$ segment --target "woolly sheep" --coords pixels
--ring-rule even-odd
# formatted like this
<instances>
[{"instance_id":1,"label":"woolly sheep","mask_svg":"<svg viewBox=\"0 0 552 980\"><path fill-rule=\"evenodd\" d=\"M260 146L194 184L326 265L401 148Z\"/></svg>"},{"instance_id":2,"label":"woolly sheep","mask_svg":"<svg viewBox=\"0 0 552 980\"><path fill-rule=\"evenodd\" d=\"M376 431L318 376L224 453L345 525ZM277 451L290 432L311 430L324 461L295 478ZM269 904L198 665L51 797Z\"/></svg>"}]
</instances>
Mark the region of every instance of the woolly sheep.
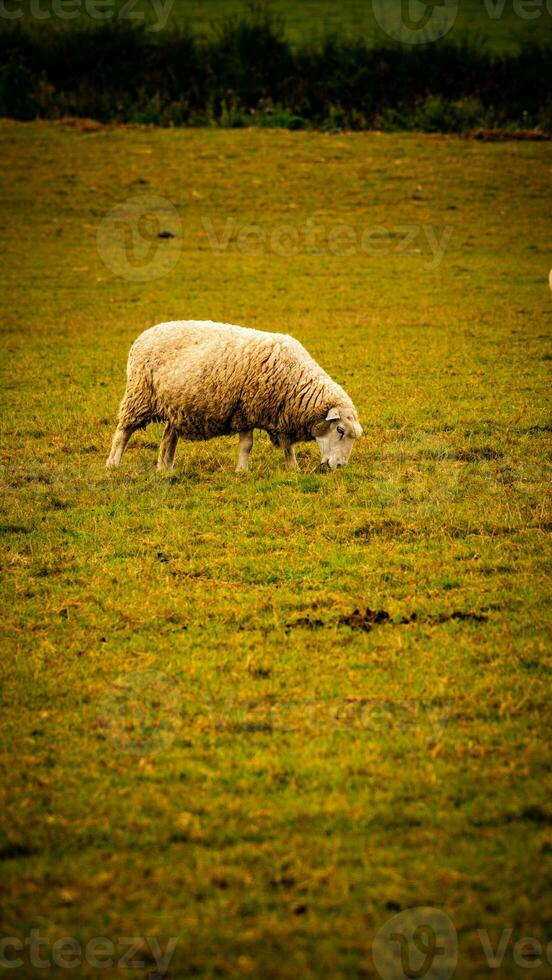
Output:
<instances>
[{"instance_id":1,"label":"woolly sheep","mask_svg":"<svg viewBox=\"0 0 552 980\"><path fill-rule=\"evenodd\" d=\"M297 470L294 443L316 439L322 459L332 470L347 464L354 441L363 434L355 408L347 393L325 373L300 343L291 336L207 321L177 321L158 324L142 333L131 347L127 368L127 384L107 466L118 466L132 432L154 421L166 423L159 450L158 469L173 468L176 447L179 436L192 440L204 440L223 435L239 434L238 472L247 470L254 428L266 430L273 444L283 447L287 467Z\"/></svg>"}]
</instances>

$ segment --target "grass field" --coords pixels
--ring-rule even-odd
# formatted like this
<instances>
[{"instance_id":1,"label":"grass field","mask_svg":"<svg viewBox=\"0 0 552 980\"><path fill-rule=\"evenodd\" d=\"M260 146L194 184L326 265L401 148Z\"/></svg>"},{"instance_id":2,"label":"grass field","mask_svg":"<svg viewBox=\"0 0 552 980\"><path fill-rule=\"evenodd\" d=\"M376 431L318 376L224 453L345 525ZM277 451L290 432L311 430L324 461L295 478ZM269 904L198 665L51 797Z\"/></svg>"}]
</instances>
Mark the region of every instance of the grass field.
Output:
<instances>
[{"instance_id":1,"label":"grass field","mask_svg":"<svg viewBox=\"0 0 552 980\"><path fill-rule=\"evenodd\" d=\"M373 977L372 939L389 918L411 907L434 906L448 914L459 936L458 977L525 976L513 944L525 936L551 940L550 867L552 848L549 605L550 319L550 143L487 144L443 137L134 129L4 123L0 129L3 172L0 225L3 259L3 614L0 875L4 906L0 936L27 939L39 928L51 975L64 974L57 939L107 937L119 959L128 949L121 936L175 940L170 977L336 978ZM299 451L300 474L289 473L265 436L258 435L248 476L236 476L234 440L180 446L173 476L154 472L159 426L135 436L117 473L104 469L124 380L128 345L145 326L173 318L211 318L293 333L354 398L366 432L345 471L319 472L313 446ZM506 928L513 930L499 969L489 968L479 929L495 949ZM149 942L133 976L161 975ZM88 955L79 976L118 976L116 966L96 968ZM27 946L18 976L37 976ZM550 968L543 957L531 974L545 977Z\"/></svg>"},{"instance_id":2,"label":"grass field","mask_svg":"<svg viewBox=\"0 0 552 980\"><path fill-rule=\"evenodd\" d=\"M39 0L40 20L31 13L37 9L37 0L13 0L5 5L9 12L21 9L27 22L35 20L39 29L45 22L63 29L81 25L83 19L99 22L114 10L119 16L137 23L145 18L156 28L186 27L197 33L209 33L228 18L241 17L249 5L243 0L107 0L107 4L90 0L75 0L70 6L59 0ZM537 0L531 5L512 0L458 0L457 13L449 37L471 37L492 50L513 50L523 41L550 41L552 37L552 14L547 3ZM337 4L332 0L269 0L263 5L284 28L286 36L296 42L315 41L331 31L351 37L361 36L376 42L388 39L375 15L372 0L342 0ZM414 18L419 17L419 10L414 10ZM379 0L379 8L383 10L383 2ZM55 16L59 9L62 16Z\"/></svg>"},{"instance_id":3,"label":"grass field","mask_svg":"<svg viewBox=\"0 0 552 980\"><path fill-rule=\"evenodd\" d=\"M328 0L273 0L265 5L284 24L287 36L297 41L316 37L332 31L354 36L362 35L380 42L385 37L374 15L373 6L370 0L343 0L338 4ZM540 7L535 6L532 19L519 18L512 2L498 3L482 0L459 0L457 17L450 36L466 35L475 36L492 49L512 49L522 40L549 39L552 33L552 16L543 3L540 16L535 16ZM190 24L194 30L207 31L225 17L240 15L245 7L243 0L174 0L169 22ZM142 0L143 10L147 11L147 0Z\"/></svg>"}]
</instances>

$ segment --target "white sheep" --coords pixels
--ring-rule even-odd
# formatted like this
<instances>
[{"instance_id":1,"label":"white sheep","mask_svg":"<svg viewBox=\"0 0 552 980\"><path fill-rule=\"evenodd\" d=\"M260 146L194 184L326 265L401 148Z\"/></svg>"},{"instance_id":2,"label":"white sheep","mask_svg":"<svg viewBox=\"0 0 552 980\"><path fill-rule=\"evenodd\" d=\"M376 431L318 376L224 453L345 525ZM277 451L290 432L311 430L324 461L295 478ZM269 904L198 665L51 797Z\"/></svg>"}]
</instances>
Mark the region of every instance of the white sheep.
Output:
<instances>
[{"instance_id":1,"label":"white sheep","mask_svg":"<svg viewBox=\"0 0 552 980\"><path fill-rule=\"evenodd\" d=\"M128 358L126 391L119 410L119 422L106 466L118 466L132 432L156 420L166 423L160 447L158 468L173 468L176 447L179 436L192 440L204 440L223 435L239 434L238 472L247 470L254 428L266 430L273 444L283 447L287 466L296 470L297 464L293 447L296 442L317 440L322 460L332 469L347 465L354 441L363 434L355 408L347 393L324 372L300 343L291 336L207 321L175 321L154 326L141 334L132 346Z\"/></svg>"}]
</instances>

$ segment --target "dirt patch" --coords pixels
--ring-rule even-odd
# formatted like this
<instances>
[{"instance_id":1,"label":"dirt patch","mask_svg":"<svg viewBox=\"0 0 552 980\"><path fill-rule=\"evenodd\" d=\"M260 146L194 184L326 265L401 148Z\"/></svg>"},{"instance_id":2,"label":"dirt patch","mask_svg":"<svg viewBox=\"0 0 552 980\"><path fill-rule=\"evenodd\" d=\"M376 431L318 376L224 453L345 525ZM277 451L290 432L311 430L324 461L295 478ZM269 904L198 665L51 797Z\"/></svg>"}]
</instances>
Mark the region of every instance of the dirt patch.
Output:
<instances>
[{"instance_id":1,"label":"dirt patch","mask_svg":"<svg viewBox=\"0 0 552 980\"><path fill-rule=\"evenodd\" d=\"M288 633L293 628L301 627L313 630L323 628L325 624L321 618L312 618L308 616L301 617L285 625L285 632Z\"/></svg>"},{"instance_id":2,"label":"dirt patch","mask_svg":"<svg viewBox=\"0 0 552 980\"><path fill-rule=\"evenodd\" d=\"M167 555L166 553L162 551L158 551L157 553L156 551L156 556L159 562L163 563L167 563L171 561L171 556Z\"/></svg>"},{"instance_id":3,"label":"dirt patch","mask_svg":"<svg viewBox=\"0 0 552 980\"><path fill-rule=\"evenodd\" d=\"M24 858L32 856L36 853L36 850L26 845L14 842L6 842L0 849L0 861L6 861L18 858Z\"/></svg>"},{"instance_id":4,"label":"dirt patch","mask_svg":"<svg viewBox=\"0 0 552 980\"><path fill-rule=\"evenodd\" d=\"M467 134L468 138L485 142L508 141L550 141L552 135L536 130L508 130L479 128L471 131Z\"/></svg>"},{"instance_id":5,"label":"dirt patch","mask_svg":"<svg viewBox=\"0 0 552 980\"><path fill-rule=\"evenodd\" d=\"M500 451L488 446L484 446L480 447L475 447L469 450L458 450L453 454L453 458L459 461L476 462L482 460L494 460L503 458L504 454Z\"/></svg>"},{"instance_id":6,"label":"dirt patch","mask_svg":"<svg viewBox=\"0 0 552 980\"><path fill-rule=\"evenodd\" d=\"M493 827L512 824L520 820L543 826L548 826L552 825L552 811L543 807L539 803L534 805L529 805L519 812L515 813L510 812L489 817L476 817L471 821L475 826L482 827Z\"/></svg>"},{"instance_id":7,"label":"dirt patch","mask_svg":"<svg viewBox=\"0 0 552 980\"><path fill-rule=\"evenodd\" d=\"M13 524L0 524L0 535L15 534L31 534L35 528L31 525Z\"/></svg>"},{"instance_id":8,"label":"dirt patch","mask_svg":"<svg viewBox=\"0 0 552 980\"><path fill-rule=\"evenodd\" d=\"M521 819L529 821L534 823L548 826L552 825L552 811L546 810L538 804L526 807L520 814Z\"/></svg>"},{"instance_id":9,"label":"dirt patch","mask_svg":"<svg viewBox=\"0 0 552 980\"><path fill-rule=\"evenodd\" d=\"M350 614L339 618L338 625L346 625L353 629L368 632L372 630L374 626L386 623L391 622L391 618L388 612L384 610L373 610L368 606L363 614L358 608Z\"/></svg>"},{"instance_id":10,"label":"dirt patch","mask_svg":"<svg viewBox=\"0 0 552 980\"><path fill-rule=\"evenodd\" d=\"M72 502L65 500L59 498L55 496L50 496L48 500L48 505L49 509L53 510L62 511L67 510L73 507L74 505Z\"/></svg>"},{"instance_id":11,"label":"dirt patch","mask_svg":"<svg viewBox=\"0 0 552 980\"><path fill-rule=\"evenodd\" d=\"M473 611L455 610L449 613L444 613L419 617L417 611L394 621L388 611L381 609L377 610L367 607L364 611L358 608L354 609L352 613L340 616L337 620L336 626L346 626L353 630L369 632L376 626L387 625L399 626L419 623L438 624L453 621L485 622L489 619L485 611ZM286 634L293 628L301 627L311 629L317 629L334 625L330 623L326 623L320 618L312 619L308 615L285 625Z\"/></svg>"},{"instance_id":12,"label":"dirt patch","mask_svg":"<svg viewBox=\"0 0 552 980\"><path fill-rule=\"evenodd\" d=\"M467 621L483 622L488 620L488 616L484 613L468 612L458 610L448 614L441 614L436 617L430 617L428 621L436 623L442 623L454 620Z\"/></svg>"},{"instance_id":13,"label":"dirt patch","mask_svg":"<svg viewBox=\"0 0 552 980\"><path fill-rule=\"evenodd\" d=\"M351 537L363 539L380 538L392 540L397 537L406 538L412 538L416 536L416 529L395 520L390 519L386 520L376 521L360 525L351 532Z\"/></svg>"},{"instance_id":14,"label":"dirt patch","mask_svg":"<svg viewBox=\"0 0 552 980\"><path fill-rule=\"evenodd\" d=\"M419 619L418 614L415 612L396 621L392 620L388 612L384 610L373 610L369 606L363 614L357 608L351 615L339 617L338 625L346 625L353 629L369 632L375 626L388 623L394 625L407 625L422 622L434 624L439 624L455 620L464 621L484 622L489 618L485 613L472 612L460 610L456 610L450 613L442 613L435 616L429 616Z\"/></svg>"},{"instance_id":15,"label":"dirt patch","mask_svg":"<svg viewBox=\"0 0 552 980\"><path fill-rule=\"evenodd\" d=\"M239 723L229 726L229 730L238 733L273 733L273 728L271 724L264 722L249 722L247 723Z\"/></svg>"},{"instance_id":16,"label":"dirt patch","mask_svg":"<svg viewBox=\"0 0 552 980\"><path fill-rule=\"evenodd\" d=\"M56 120L36 120L34 125L39 125L43 127L56 127L73 130L83 133L94 133L102 131L117 130L145 130L150 128L145 124L133 123L107 122L102 122L92 118L67 116Z\"/></svg>"}]
</instances>

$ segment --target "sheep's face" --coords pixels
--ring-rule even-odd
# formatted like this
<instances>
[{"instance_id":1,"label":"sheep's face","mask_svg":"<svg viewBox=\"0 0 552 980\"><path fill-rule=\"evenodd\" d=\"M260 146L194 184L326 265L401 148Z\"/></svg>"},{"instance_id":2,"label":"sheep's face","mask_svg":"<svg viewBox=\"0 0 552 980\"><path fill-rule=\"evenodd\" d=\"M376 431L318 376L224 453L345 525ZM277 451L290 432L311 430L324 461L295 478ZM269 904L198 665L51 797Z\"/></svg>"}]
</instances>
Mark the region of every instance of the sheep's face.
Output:
<instances>
[{"instance_id":1,"label":"sheep's face","mask_svg":"<svg viewBox=\"0 0 552 980\"><path fill-rule=\"evenodd\" d=\"M313 427L313 434L318 444L323 464L328 464L331 470L346 466L349 460L354 442L362 435L362 429L354 415L344 413L338 408L331 408L324 419Z\"/></svg>"}]
</instances>

